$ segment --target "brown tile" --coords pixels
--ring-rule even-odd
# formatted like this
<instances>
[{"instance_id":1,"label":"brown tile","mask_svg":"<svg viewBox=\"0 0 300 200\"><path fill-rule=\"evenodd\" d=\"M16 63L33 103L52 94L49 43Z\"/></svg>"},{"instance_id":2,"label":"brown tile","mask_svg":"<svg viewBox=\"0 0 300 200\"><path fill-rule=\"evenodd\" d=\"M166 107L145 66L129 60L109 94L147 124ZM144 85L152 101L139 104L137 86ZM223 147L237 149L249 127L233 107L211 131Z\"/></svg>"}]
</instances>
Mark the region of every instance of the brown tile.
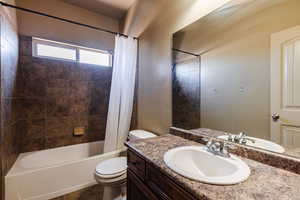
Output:
<instances>
[{"instance_id":1,"label":"brown tile","mask_svg":"<svg viewBox=\"0 0 300 200\"><path fill-rule=\"evenodd\" d=\"M179 127L187 129L200 128L200 71L199 66L192 63L184 64L178 65L176 69L177 71L173 73L173 94L172 98L173 102L173 109L172 107L173 115L173 126ZM190 67L191 65L192 69Z\"/></svg>"},{"instance_id":2,"label":"brown tile","mask_svg":"<svg viewBox=\"0 0 300 200\"><path fill-rule=\"evenodd\" d=\"M17 104L18 104L15 111L19 113L18 115L19 115L18 119L30 119L28 120L37 119L45 119L46 109L46 104L44 99L27 99L23 98L17 100Z\"/></svg>"},{"instance_id":3,"label":"brown tile","mask_svg":"<svg viewBox=\"0 0 300 200\"><path fill-rule=\"evenodd\" d=\"M45 128L46 126L45 119L39 119L35 120L20 120L18 123L18 128L21 140L36 139L45 137Z\"/></svg>"},{"instance_id":4,"label":"brown tile","mask_svg":"<svg viewBox=\"0 0 300 200\"><path fill-rule=\"evenodd\" d=\"M8 126L5 126L2 131L3 131L2 135L3 143L3 156L5 157L3 169L4 174L7 174L10 169L16 160L19 152L19 146L20 148L19 142L17 125L16 123Z\"/></svg>"},{"instance_id":5,"label":"brown tile","mask_svg":"<svg viewBox=\"0 0 300 200\"><path fill-rule=\"evenodd\" d=\"M70 80L62 79L48 79L47 82L47 87L50 88L68 88L70 84L69 81Z\"/></svg>"},{"instance_id":6,"label":"brown tile","mask_svg":"<svg viewBox=\"0 0 300 200\"><path fill-rule=\"evenodd\" d=\"M24 65L29 65L33 63L33 61L32 56L22 55L20 55L19 58L19 65L23 66Z\"/></svg>"},{"instance_id":7,"label":"brown tile","mask_svg":"<svg viewBox=\"0 0 300 200\"><path fill-rule=\"evenodd\" d=\"M31 56L32 54L32 38L28 36L19 36L19 47L20 55L22 55Z\"/></svg>"},{"instance_id":8,"label":"brown tile","mask_svg":"<svg viewBox=\"0 0 300 200\"><path fill-rule=\"evenodd\" d=\"M95 115L93 116L89 116L88 122L88 136L90 143L91 141L95 141L104 140L105 138L106 121L106 117L107 116L103 117L99 115Z\"/></svg>"},{"instance_id":9,"label":"brown tile","mask_svg":"<svg viewBox=\"0 0 300 200\"><path fill-rule=\"evenodd\" d=\"M19 70L17 80L17 96L30 97L35 97L37 98L44 97L46 93L46 85L45 81L46 77L46 67L43 65L37 62L35 62L27 56L21 56L20 59L19 66Z\"/></svg>"},{"instance_id":10,"label":"brown tile","mask_svg":"<svg viewBox=\"0 0 300 200\"><path fill-rule=\"evenodd\" d=\"M101 80L99 81L104 80L111 80L112 78L112 69L114 68L110 67L103 67L95 66L91 68L91 78L90 80L94 81Z\"/></svg>"},{"instance_id":11,"label":"brown tile","mask_svg":"<svg viewBox=\"0 0 300 200\"><path fill-rule=\"evenodd\" d=\"M33 78L28 77L24 77L17 80L17 96L25 97L38 98L44 98L46 94L46 84L44 79L39 77Z\"/></svg>"},{"instance_id":12,"label":"brown tile","mask_svg":"<svg viewBox=\"0 0 300 200\"><path fill-rule=\"evenodd\" d=\"M73 81L71 82L70 83L70 115L83 115L83 114L87 115L88 111L89 102L88 101L89 92L88 87L88 82L86 81Z\"/></svg>"},{"instance_id":13,"label":"brown tile","mask_svg":"<svg viewBox=\"0 0 300 200\"><path fill-rule=\"evenodd\" d=\"M47 88L46 110L47 116L50 117L57 117L68 116L70 112L70 105L69 88Z\"/></svg>"},{"instance_id":14,"label":"brown tile","mask_svg":"<svg viewBox=\"0 0 300 200\"><path fill-rule=\"evenodd\" d=\"M15 79L8 78L6 86L6 95L19 98L5 102L2 107L5 111L3 117L5 118L8 126L18 121L19 134L21 138L23 152L75 144L84 142L95 141L104 139L105 135L106 115L107 117L110 89L112 72L112 68L102 67L92 65L41 58L31 57L31 51L28 47L31 42L31 37L20 37L22 49L20 49L19 70L15 72L13 68L7 74ZM80 126L86 127L86 134L81 137L73 137L73 128ZM7 139L12 142L12 137Z\"/></svg>"},{"instance_id":15,"label":"brown tile","mask_svg":"<svg viewBox=\"0 0 300 200\"><path fill-rule=\"evenodd\" d=\"M38 62L34 62L32 59L32 62L26 63L28 62L22 62L21 60L20 71L21 72L23 77L27 79L31 79L33 80L37 78L40 78L45 80L47 76L47 67L44 65ZM23 57L22 57L20 58L25 58Z\"/></svg>"},{"instance_id":16,"label":"brown tile","mask_svg":"<svg viewBox=\"0 0 300 200\"><path fill-rule=\"evenodd\" d=\"M69 118L68 116L69 123L72 128L72 129L76 127L87 127L89 122L88 119L89 119L88 116L70 116Z\"/></svg>"},{"instance_id":17,"label":"brown tile","mask_svg":"<svg viewBox=\"0 0 300 200\"><path fill-rule=\"evenodd\" d=\"M103 83L104 82L97 81L95 82L90 82L89 89L90 89L89 104L89 115L107 115L108 109L110 92L110 88L106 87Z\"/></svg>"},{"instance_id":18,"label":"brown tile","mask_svg":"<svg viewBox=\"0 0 300 200\"><path fill-rule=\"evenodd\" d=\"M83 143L82 139L81 137L77 137L73 136L70 132L70 134L64 136L58 137L52 137L50 138L46 137L45 142L45 148L47 149L51 148L55 148L65 146L78 144Z\"/></svg>"},{"instance_id":19,"label":"brown tile","mask_svg":"<svg viewBox=\"0 0 300 200\"><path fill-rule=\"evenodd\" d=\"M75 97L78 98L86 98L88 94L89 90L88 91L89 87L89 82L87 81L70 81L70 95Z\"/></svg>"},{"instance_id":20,"label":"brown tile","mask_svg":"<svg viewBox=\"0 0 300 200\"><path fill-rule=\"evenodd\" d=\"M46 107L47 111L47 116L50 117L61 117L68 116L70 112L69 99L68 97L63 97L54 101L47 101Z\"/></svg>"},{"instance_id":21,"label":"brown tile","mask_svg":"<svg viewBox=\"0 0 300 200\"><path fill-rule=\"evenodd\" d=\"M46 138L53 138L60 137L68 135L72 135L72 128L71 126L69 117L53 117L51 118L47 118L46 121Z\"/></svg>"},{"instance_id":22,"label":"brown tile","mask_svg":"<svg viewBox=\"0 0 300 200\"><path fill-rule=\"evenodd\" d=\"M38 62L41 63L46 66L47 74L47 79L69 79L70 77L70 65L72 65L72 63L65 61L59 61L51 59L38 59Z\"/></svg>"},{"instance_id":23,"label":"brown tile","mask_svg":"<svg viewBox=\"0 0 300 200\"><path fill-rule=\"evenodd\" d=\"M73 64L71 64L69 70L70 68L70 80L77 81L86 81L90 80L91 73L90 72L90 67L85 65L86 64L75 63Z\"/></svg>"},{"instance_id":24,"label":"brown tile","mask_svg":"<svg viewBox=\"0 0 300 200\"><path fill-rule=\"evenodd\" d=\"M2 118L3 124L4 126L8 126L12 124L14 120L12 119L14 118L13 115L12 104L13 106L13 100L10 98L1 98L1 102L2 102L1 106L2 114Z\"/></svg>"},{"instance_id":25,"label":"brown tile","mask_svg":"<svg viewBox=\"0 0 300 200\"><path fill-rule=\"evenodd\" d=\"M35 138L37 139L29 138L24 138L21 142L21 146L20 153L26 152L30 152L34 151L43 150L45 146L45 139L43 138Z\"/></svg>"},{"instance_id":26,"label":"brown tile","mask_svg":"<svg viewBox=\"0 0 300 200\"><path fill-rule=\"evenodd\" d=\"M73 99L69 102L71 102L70 107L69 114L72 115L78 115L87 114L88 112L88 103L86 99Z\"/></svg>"}]
</instances>

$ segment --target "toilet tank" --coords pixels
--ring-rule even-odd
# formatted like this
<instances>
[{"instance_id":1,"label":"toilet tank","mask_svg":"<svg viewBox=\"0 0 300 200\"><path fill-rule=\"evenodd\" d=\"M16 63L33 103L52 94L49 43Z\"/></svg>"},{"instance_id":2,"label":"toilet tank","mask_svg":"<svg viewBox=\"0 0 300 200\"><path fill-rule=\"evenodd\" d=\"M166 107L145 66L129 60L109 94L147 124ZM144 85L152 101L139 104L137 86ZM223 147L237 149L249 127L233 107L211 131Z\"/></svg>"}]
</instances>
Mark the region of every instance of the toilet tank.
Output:
<instances>
[{"instance_id":1,"label":"toilet tank","mask_svg":"<svg viewBox=\"0 0 300 200\"><path fill-rule=\"evenodd\" d=\"M153 133L148 131L142 130L133 130L129 132L129 136L128 138L129 140L144 139L156 137L158 136Z\"/></svg>"}]
</instances>

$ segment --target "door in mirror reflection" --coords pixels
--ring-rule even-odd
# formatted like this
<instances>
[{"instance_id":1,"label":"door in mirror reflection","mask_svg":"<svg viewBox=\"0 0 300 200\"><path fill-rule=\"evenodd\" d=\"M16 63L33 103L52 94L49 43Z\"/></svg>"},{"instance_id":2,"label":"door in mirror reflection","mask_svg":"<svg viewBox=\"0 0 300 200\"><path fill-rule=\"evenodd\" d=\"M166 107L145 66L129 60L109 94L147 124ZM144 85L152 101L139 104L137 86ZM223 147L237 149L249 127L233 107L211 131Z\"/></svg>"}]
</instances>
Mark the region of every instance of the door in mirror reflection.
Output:
<instances>
[{"instance_id":1,"label":"door in mirror reflection","mask_svg":"<svg viewBox=\"0 0 300 200\"><path fill-rule=\"evenodd\" d=\"M296 26L271 35L271 116L272 114L271 123L271 140L283 144L288 149L300 147L300 26Z\"/></svg>"}]
</instances>

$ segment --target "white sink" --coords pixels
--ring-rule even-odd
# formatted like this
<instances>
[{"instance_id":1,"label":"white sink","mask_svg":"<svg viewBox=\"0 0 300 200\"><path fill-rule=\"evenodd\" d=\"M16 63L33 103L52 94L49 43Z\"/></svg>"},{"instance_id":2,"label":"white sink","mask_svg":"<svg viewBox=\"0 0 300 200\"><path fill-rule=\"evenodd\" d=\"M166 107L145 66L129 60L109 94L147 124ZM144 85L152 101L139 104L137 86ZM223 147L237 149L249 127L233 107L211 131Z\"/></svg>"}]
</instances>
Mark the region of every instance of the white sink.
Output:
<instances>
[{"instance_id":1,"label":"white sink","mask_svg":"<svg viewBox=\"0 0 300 200\"><path fill-rule=\"evenodd\" d=\"M279 153L284 153L285 151L284 147L283 147L280 145L270 141L258 138L246 136L246 138L247 138L256 142L254 144L252 141L248 141L247 140L246 145L250 146L267 150ZM218 137L220 139L228 140L229 136L227 135L223 135Z\"/></svg>"},{"instance_id":2,"label":"white sink","mask_svg":"<svg viewBox=\"0 0 300 200\"><path fill-rule=\"evenodd\" d=\"M237 157L232 155L228 158L217 156L207 151L207 147L191 146L185 146L172 149L166 152L164 156L164 161L168 167L177 173L183 176L200 182L218 185L230 185L239 183L246 180L250 175L250 170L247 164L241 160Z\"/></svg>"}]
</instances>

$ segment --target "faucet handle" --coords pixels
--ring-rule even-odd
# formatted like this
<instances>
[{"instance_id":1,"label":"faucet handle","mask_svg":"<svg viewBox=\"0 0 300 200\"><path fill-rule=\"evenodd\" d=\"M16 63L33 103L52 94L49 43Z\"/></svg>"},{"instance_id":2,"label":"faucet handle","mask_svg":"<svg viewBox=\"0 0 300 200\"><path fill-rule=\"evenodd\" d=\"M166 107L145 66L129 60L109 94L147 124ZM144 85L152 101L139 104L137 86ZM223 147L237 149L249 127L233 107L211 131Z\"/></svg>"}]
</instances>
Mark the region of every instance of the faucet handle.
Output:
<instances>
[{"instance_id":1,"label":"faucet handle","mask_svg":"<svg viewBox=\"0 0 300 200\"><path fill-rule=\"evenodd\" d=\"M214 151L212 152L220 152L222 148L223 144L217 141L212 141L210 146L208 147L212 150Z\"/></svg>"},{"instance_id":2,"label":"faucet handle","mask_svg":"<svg viewBox=\"0 0 300 200\"><path fill-rule=\"evenodd\" d=\"M223 156L228 157L230 157L229 149L233 150L233 149L237 148L232 144L231 144L224 142L222 146L221 147L220 152L221 152Z\"/></svg>"},{"instance_id":3,"label":"faucet handle","mask_svg":"<svg viewBox=\"0 0 300 200\"><path fill-rule=\"evenodd\" d=\"M234 140L234 135L232 134L228 134L228 141L229 141L233 142Z\"/></svg>"},{"instance_id":4,"label":"faucet handle","mask_svg":"<svg viewBox=\"0 0 300 200\"><path fill-rule=\"evenodd\" d=\"M244 132L240 132L239 135L239 137L243 138L241 137L246 137L246 133Z\"/></svg>"},{"instance_id":5,"label":"faucet handle","mask_svg":"<svg viewBox=\"0 0 300 200\"><path fill-rule=\"evenodd\" d=\"M206 138L204 138L206 139L202 138L203 139L205 140L202 141L208 142L206 144L207 147L209 147L213 144L213 140L211 137L210 139Z\"/></svg>"}]
</instances>

